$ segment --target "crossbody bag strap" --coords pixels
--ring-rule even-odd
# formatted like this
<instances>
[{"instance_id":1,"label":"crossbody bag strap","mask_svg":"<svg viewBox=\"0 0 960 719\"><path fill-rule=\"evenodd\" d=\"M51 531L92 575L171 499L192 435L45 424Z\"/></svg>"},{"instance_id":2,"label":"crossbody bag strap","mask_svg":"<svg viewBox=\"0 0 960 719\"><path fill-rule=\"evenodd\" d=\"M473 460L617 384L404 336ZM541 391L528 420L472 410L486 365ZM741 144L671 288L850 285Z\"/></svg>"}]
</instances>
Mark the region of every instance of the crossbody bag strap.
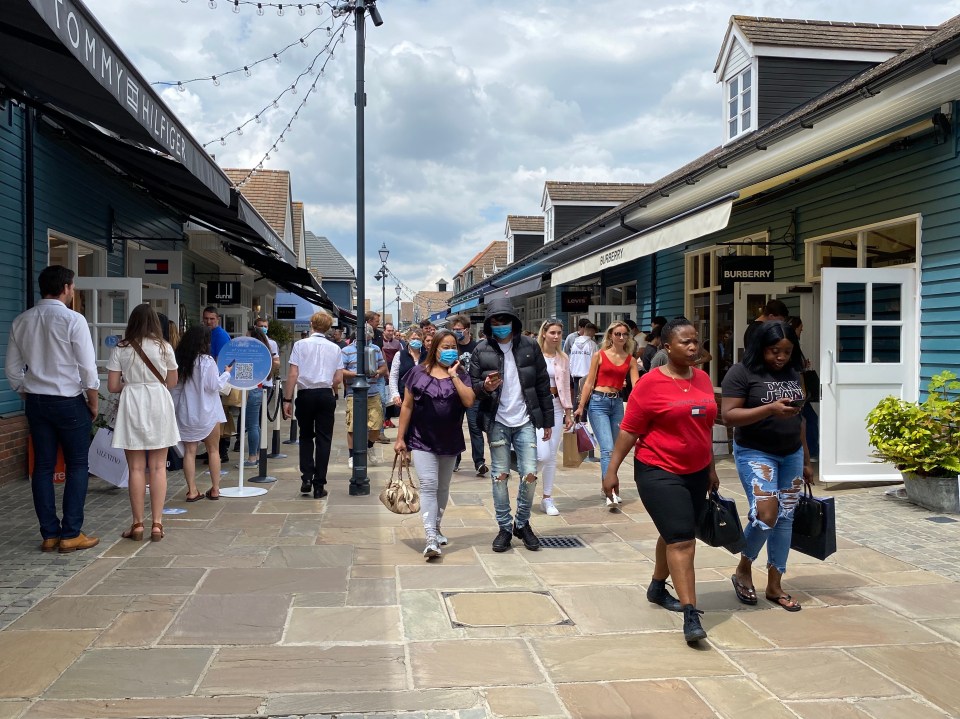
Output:
<instances>
[{"instance_id":1,"label":"crossbody bag strap","mask_svg":"<svg viewBox=\"0 0 960 719\"><path fill-rule=\"evenodd\" d=\"M134 348L138 355L148 368L157 378L162 384L166 385L166 380L145 353L139 343L134 340L129 340L130 346Z\"/></svg>"}]
</instances>

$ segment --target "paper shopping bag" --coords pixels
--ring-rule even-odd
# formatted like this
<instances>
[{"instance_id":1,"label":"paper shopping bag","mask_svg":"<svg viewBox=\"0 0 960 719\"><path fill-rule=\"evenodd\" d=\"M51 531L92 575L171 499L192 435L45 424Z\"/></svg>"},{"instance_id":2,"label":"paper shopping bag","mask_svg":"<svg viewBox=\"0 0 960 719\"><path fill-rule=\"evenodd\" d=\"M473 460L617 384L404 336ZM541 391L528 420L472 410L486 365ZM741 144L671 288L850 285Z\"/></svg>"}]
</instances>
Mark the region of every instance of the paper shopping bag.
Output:
<instances>
[{"instance_id":1,"label":"paper shopping bag","mask_svg":"<svg viewBox=\"0 0 960 719\"><path fill-rule=\"evenodd\" d=\"M585 452L581 453L578 447L578 441L576 431L563 432L562 446L563 458L563 467L575 468L581 465L588 453Z\"/></svg>"},{"instance_id":2,"label":"paper shopping bag","mask_svg":"<svg viewBox=\"0 0 960 719\"><path fill-rule=\"evenodd\" d=\"M112 447L113 432L106 428L100 428L91 443L88 456L89 473L96 476L117 487L128 487L129 471L123 449L119 449Z\"/></svg>"}]
</instances>

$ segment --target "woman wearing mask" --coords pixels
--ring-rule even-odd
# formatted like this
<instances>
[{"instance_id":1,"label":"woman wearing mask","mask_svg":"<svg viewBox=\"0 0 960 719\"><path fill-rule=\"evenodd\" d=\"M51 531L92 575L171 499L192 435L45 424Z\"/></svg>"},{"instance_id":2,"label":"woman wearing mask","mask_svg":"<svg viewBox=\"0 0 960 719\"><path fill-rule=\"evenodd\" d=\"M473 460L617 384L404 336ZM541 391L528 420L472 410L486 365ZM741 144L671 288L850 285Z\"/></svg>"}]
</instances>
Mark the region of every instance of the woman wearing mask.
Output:
<instances>
[{"instance_id":1,"label":"woman wearing mask","mask_svg":"<svg viewBox=\"0 0 960 719\"><path fill-rule=\"evenodd\" d=\"M161 326L156 313L148 304L140 304L131 313L123 338L113 350L107 364L109 392L121 393L112 447L124 449L129 469L129 493L133 521L130 529L121 536L140 542L145 534L143 526L147 470L150 475L152 526L150 536L152 541L159 541L164 535L162 516L167 484L166 475L167 449L180 441L173 402L169 391L178 381L177 363L172 347L163 340Z\"/></svg>"},{"instance_id":2,"label":"woman wearing mask","mask_svg":"<svg viewBox=\"0 0 960 719\"><path fill-rule=\"evenodd\" d=\"M608 496L619 494L618 469L628 454L634 451L634 478L642 502L658 530L653 576L647 591L647 600L670 611L684 612L683 636L689 644L706 638L696 606L695 575L694 567L697 523L705 509L708 492L719 487L713 456L712 428L718 412L712 383L708 375L694 366L700 355L700 343L696 328L684 317L667 322L660 335L668 358L667 364L644 374L630 398L603 485ZM667 591L665 583L668 577L672 579L680 601Z\"/></svg>"},{"instance_id":3,"label":"woman wearing mask","mask_svg":"<svg viewBox=\"0 0 960 719\"><path fill-rule=\"evenodd\" d=\"M405 393L404 384L407 373L416 366L422 363L426 357L426 352L423 347L423 333L417 326L408 330L405 336L405 347L397 352L391 365L389 377L389 392L390 400L394 406L400 408Z\"/></svg>"},{"instance_id":4,"label":"woman wearing mask","mask_svg":"<svg viewBox=\"0 0 960 719\"><path fill-rule=\"evenodd\" d=\"M212 500L219 500L220 469L219 450L220 426L226 419L220 399L220 390L225 387L230 376L230 368L218 374L216 362L210 354L211 332L209 328L197 324L185 332L175 352L178 368L179 383L170 391L173 397L181 440L184 444L183 471L187 486L186 502L194 502L206 497ZM199 492L196 483L196 454L200 442L204 443L207 450L212 486L205 494Z\"/></svg>"},{"instance_id":5,"label":"woman wearing mask","mask_svg":"<svg viewBox=\"0 0 960 719\"><path fill-rule=\"evenodd\" d=\"M801 414L803 401L800 373L804 364L798 339L792 327L784 321L770 321L762 323L752 336L742 362L733 365L724 378L722 385L722 414L724 423L735 428L733 450L739 476L749 504L748 523L744 531L744 546L736 573L731 579L738 599L745 604L757 604L757 597L752 578L752 566L763 546L767 544L767 570L766 599L791 612L799 611L802 606L781 588L781 579L786 569L791 540L794 511L804 484L810 482L812 477Z\"/></svg>"},{"instance_id":6,"label":"woman wearing mask","mask_svg":"<svg viewBox=\"0 0 960 719\"><path fill-rule=\"evenodd\" d=\"M441 555L440 547L448 543L439 528L449 495L449 488L457 455L466 450L462 427L465 410L474 403L475 395L465 370L459 364L456 336L448 330L441 330L436 333L424 363L413 368L407 374L405 384L406 390L401 410L395 449L398 454L410 451L419 478L421 511L426 540L423 556L428 560Z\"/></svg>"},{"instance_id":7,"label":"woman wearing mask","mask_svg":"<svg viewBox=\"0 0 960 719\"><path fill-rule=\"evenodd\" d=\"M552 497L552 491L556 474L557 452L562 435L558 428L562 425L564 431L568 431L573 423L570 386L569 361L561 349L563 338L562 332L563 326L559 320L553 319L544 322L539 329L537 340L545 360L550 382L550 392L553 397L554 415L554 428L558 431L553 431L549 440L543 440L543 430L537 430L538 444L538 463L537 474L542 477L542 493L541 510L548 515L555 516L559 514Z\"/></svg>"},{"instance_id":8,"label":"woman wearing mask","mask_svg":"<svg viewBox=\"0 0 960 719\"><path fill-rule=\"evenodd\" d=\"M624 414L624 404L619 395L628 376L635 387L640 377L636 360L633 356L634 344L628 325L618 320L607 328L599 351L593 357L588 374L585 379L578 407L574 415L577 420L584 415L585 405L589 402L587 414L601 451L601 479L606 475L614 445ZM606 496L606 505L612 512L620 507L621 501L618 491Z\"/></svg>"}]
</instances>

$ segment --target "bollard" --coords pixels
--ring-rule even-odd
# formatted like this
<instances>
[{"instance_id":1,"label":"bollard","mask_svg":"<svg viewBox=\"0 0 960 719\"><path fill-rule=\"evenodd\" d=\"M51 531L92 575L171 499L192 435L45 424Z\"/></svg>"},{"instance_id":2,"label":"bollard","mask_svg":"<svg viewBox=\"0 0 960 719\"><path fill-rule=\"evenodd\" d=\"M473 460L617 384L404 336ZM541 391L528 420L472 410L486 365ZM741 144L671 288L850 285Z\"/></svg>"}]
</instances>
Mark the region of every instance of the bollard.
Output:
<instances>
[{"instance_id":1,"label":"bollard","mask_svg":"<svg viewBox=\"0 0 960 719\"><path fill-rule=\"evenodd\" d=\"M265 396L261 404L261 411L259 421L261 427L260 438L259 458L258 475L249 479L250 483L271 483L277 481L276 478L268 475L267 461L267 441L264 429L268 424L268 398ZM254 390L255 391L261 391L266 395L266 391L262 389ZM240 458L241 463L246 459L242 455Z\"/></svg>"},{"instance_id":2,"label":"bollard","mask_svg":"<svg viewBox=\"0 0 960 719\"><path fill-rule=\"evenodd\" d=\"M282 413L282 409L283 386L281 381L277 380L275 384L275 388L276 405L272 422L273 426L271 433L271 452L266 456L271 459L281 459L288 456L280 451L280 425ZM268 412L267 419L271 422Z\"/></svg>"}]
</instances>

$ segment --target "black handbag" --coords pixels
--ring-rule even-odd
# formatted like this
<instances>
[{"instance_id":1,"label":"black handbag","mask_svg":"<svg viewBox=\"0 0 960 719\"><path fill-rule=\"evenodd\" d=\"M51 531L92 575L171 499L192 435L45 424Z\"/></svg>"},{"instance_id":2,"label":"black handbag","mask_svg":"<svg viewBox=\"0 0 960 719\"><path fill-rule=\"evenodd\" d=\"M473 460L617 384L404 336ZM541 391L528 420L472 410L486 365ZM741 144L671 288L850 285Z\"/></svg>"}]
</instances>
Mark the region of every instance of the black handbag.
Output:
<instances>
[{"instance_id":1,"label":"black handbag","mask_svg":"<svg viewBox=\"0 0 960 719\"><path fill-rule=\"evenodd\" d=\"M722 497L718 492L713 491L708 498L706 508L698 526L697 537L710 546L717 547L723 547L734 554L740 551L743 545L743 535L741 523L734 500Z\"/></svg>"},{"instance_id":2,"label":"black handbag","mask_svg":"<svg viewBox=\"0 0 960 719\"><path fill-rule=\"evenodd\" d=\"M824 524L824 505L814 497L809 484L806 484L795 508L792 533L796 535L807 537L817 537L822 533Z\"/></svg>"},{"instance_id":3,"label":"black handbag","mask_svg":"<svg viewBox=\"0 0 960 719\"><path fill-rule=\"evenodd\" d=\"M798 510L801 502L818 505L817 507L804 509L800 527L797 523L797 509L795 513L791 544L791 549L823 561L829 556L836 552L837 547L836 538L836 518L834 497L815 497L811 495L804 495L798 503ZM818 529L818 533L814 535L803 533Z\"/></svg>"},{"instance_id":4,"label":"black handbag","mask_svg":"<svg viewBox=\"0 0 960 719\"><path fill-rule=\"evenodd\" d=\"M820 379L816 370L809 369L802 372L802 380L807 402L820 402Z\"/></svg>"}]
</instances>

